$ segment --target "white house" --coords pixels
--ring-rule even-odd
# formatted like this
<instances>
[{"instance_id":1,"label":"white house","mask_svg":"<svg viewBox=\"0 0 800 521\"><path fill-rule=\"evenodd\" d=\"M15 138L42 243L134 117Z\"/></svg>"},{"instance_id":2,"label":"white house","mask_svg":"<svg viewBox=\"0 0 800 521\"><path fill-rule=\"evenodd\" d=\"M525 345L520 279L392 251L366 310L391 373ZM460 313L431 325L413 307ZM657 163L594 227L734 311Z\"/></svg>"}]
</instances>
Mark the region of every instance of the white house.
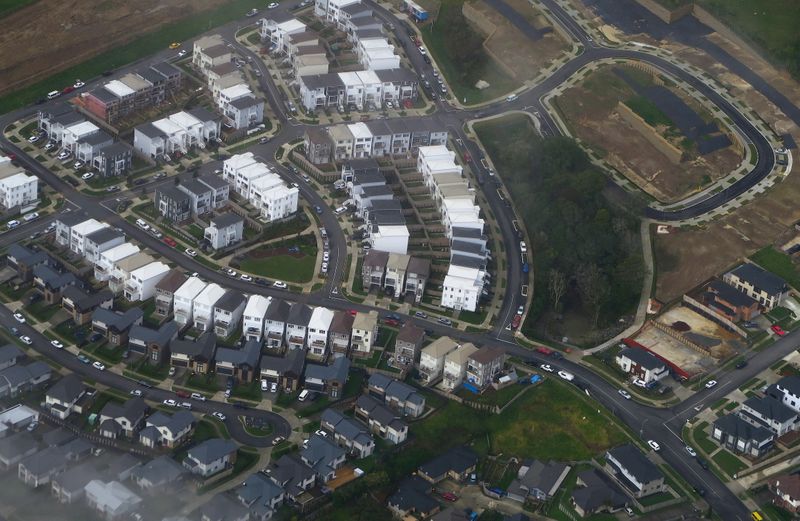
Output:
<instances>
[{"instance_id":1,"label":"white house","mask_svg":"<svg viewBox=\"0 0 800 521\"><path fill-rule=\"evenodd\" d=\"M244 219L240 216L234 213L227 213L211 218L210 225L204 229L204 238L209 241L212 248L217 249L225 248L241 241L243 237L244 225Z\"/></svg>"},{"instance_id":2,"label":"white house","mask_svg":"<svg viewBox=\"0 0 800 521\"><path fill-rule=\"evenodd\" d=\"M99 127L88 121L82 121L82 122L72 125L64 129L61 140L62 149L74 153L77 151L77 145L79 141L99 131Z\"/></svg>"},{"instance_id":3,"label":"white house","mask_svg":"<svg viewBox=\"0 0 800 521\"><path fill-rule=\"evenodd\" d=\"M371 227L367 237L373 249L392 253L405 254L408 252L408 242L410 237L410 233L406 225L376 225Z\"/></svg>"},{"instance_id":4,"label":"white house","mask_svg":"<svg viewBox=\"0 0 800 521\"><path fill-rule=\"evenodd\" d=\"M155 287L158 283L170 270L169 266L161 262L154 262L132 271L124 289L125 298L130 301L142 301L147 300L155 296Z\"/></svg>"},{"instance_id":5,"label":"white house","mask_svg":"<svg viewBox=\"0 0 800 521\"><path fill-rule=\"evenodd\" d=\"M173 298L174 320L183 326L184 325L193 323L193 307L195 298L206 288L207 284L198 277L191 277L174 292Z\"/></svg>"},{"instance_id":6,"label":"white house","mask_svg":"<svg viewBox=\"0 0 800 521\"><path fill-rule=\"evenodd\" d=\"M247 341L252 340L260 341L264 333L264 323L265 317L272 297L266 297L255 294L249 297L243 313L243 335ZM281 337L283 332L281 327Z\"/></svg>"},{"instance_id":7,"label":"white house","mask_svg":"<svg viewBox=\"0 0 800 521\"><path fill-rule=\"evenodd\" d=\"M669 374L669 371L664 361L663 361L645 349L635 348L624 348L616 356L615 361L620 368L626 373L630 374L633 378L637 378L643 380L647 384L660 380Z\"/></svg>"},{"instance_id":8,"label":"white house","mask_svg":"<svg viewBox=\"0 0 800 521\"><path fill-rule=\"evenodd\" d=\"M241 319L246 303L246 299L244 295L235 290L228 290L222 297L218 299L214 305L213 321L215 334L219 337L225 338L231 335Z\"/></svg>"},{"instance_id":9,"label":"white house","mask_svg":"<svg viewBox=\"0 0 800 521\"><path fill-rule=\"evenodd\" d=\"M360 3L360 0L316 0L315 5L315 15L325 20L328 24L339 25L343 19L342 15L340 12L342 8L354 4Z\"/></svg>"},{"instance_id":10,"label":"white house","mask_svg":"<svg viewBox=\"0 0 800 521\"><path fill-rule=\"evenodd\" d=\"M378 312L373 310L368 313L358 312L353 322L351 338L351 344L353 352L353 356L369 357L375 342L376 342L378 333Z\"/></svg>"},{"instance_id":11,"label":"white house","mask_svg":"<svg viewBox=\"0 0 800 521\"><path fill-rule=\"evenodd\" d=\"M264 116L264 100L259 98L252 94L245 95L233 100L224 107L222 111L228 122L236 129L245 129L262 123Z\"/></svg>"},{"instance_id":12,"label":"white house","mask_svg":"<svg viewBox=\"0 0 800 521\"><path fill-rule=\"evenodd\" d=\"M245 198L249 198L251 188L251 184L260 178L275 175L267 165L257 162L242 167L236 171L235 180L232 186L233 190Z\"/></svg>"},{"instance_id":13,"label":"white house","mask_svg":"<svg viewBox=\"0 0 800 521\"><path fill-rule=\"evenodd\" d=\"M221 124L219 118L201 107L187 111L182 111L156 121L138 126L134 129L134 149L142 155L153 159L178 152L186 154L195 146L204 148L208 142L216 139L220 136Z\"/></svg>"},{"instance_id":14,"label":"white house","mask_svg":"<svg viewBox=\"0 0 800 521\"><path fill-rule=\"evenodd\" d=\"M229 185L233 187L235 191L241 193L236 187L236 177L239 170L247 166L258 163L252 152L245 152L247 153L233 155L224 161L223 160L222 177Z\"/></svg>"},{"instance_id":15,"label":"white house","mask_svg":"<svg viewBox=\"0 0 800 521\"><path fill-rule=\"evenodd\" d=\"M24 206L37 201L38 180L36 177L27 175L23 173L18 173L5 178L0 179L0 204L4 208L8 209L20 206Z\"/></svg>"},{"instance_id":16,"label":"white house","mask_svg":"<svg viewBox=\"0 0 800 521\"><path fill-rule=\"evenodd\" d=\"M421 350L419 366L420 379L428 385L440 377L443 373L444 364L446 355L457 348L458 344L449 337L440 337L430 344Z\"/></svg>"},{"instance_id":17,"label":"white house","mask_svg":"<svg viewBox=\"0 0 800 521\"><path fill-rule=\"evenodd\" d=\"M132 243L124 242L122 244L100 252L97 257L97 261L95 265L94 276L98 281L105 281L110 277L116 266L117 262L125 258L140 252L140 248Z\"/></svg>"},{"instance_id":18,"label":"white house","mask_svg":"<svg viewBox=\"0 0 800 521\"><path fill-rule=\"evenodd\" d=\"M307 342L309 349L308 356L323 360L327 354L328 339L330 326L335 313L331 310L323 307L317 307L314 310L308 323L308 338Z\"/></svg>"},{"instance_id":19,"label":"white house","mask_svg":"<svg viewBox=\"0 0 800 521\"><path fill-rule=\"evenodd\" d=\"M484 279L485 272L479 269L453 265L451 265L445 278L443 284L443 290L441 303L442 307L459 310L475 311L477 308L477 303L483 289Z\"/></svg>"},{"instance_id":20,"label":"white house","mask_svg":"<svg viewBox=\"0 0 800 521\"><path fill-rule=\"evenodd\" d=\"M259 210L263 219L270 222L288 217L297 211L299 199L299 188L288 186L277 174L271 173L261 176L250 183L248 198L251 204Z\"/></svg>"},{"instance_id":21,"label":"white house","mask_svg":"<svg viewBox=\"0 0 800 521\"><path fill-rule=\"evenodd\" d=\"M442 387L448 391L452 391L464 381L466 374L469 357L479 349L469 342L460 346L446 354L444 359Z\"/></svg>"},{"instance_id":22,"label":"white house","mask_svg":"<svg viewBox=\"0 0 800 521\"><path fill-rule=\"evenodd\" d=\"M107 223L102 223L94 219L90 219L72 227L70 233L70 247L71 251L82 256L85 255L86 249L86 237L99 230L108 227Z\"/></svg>"},{"instance_id":23,"label":"white house","mask_svg":"<svg viewBox=\"0 0 800 521\"><path fill-rule=\"evenodd\" d=\"M97 265L101 253L105 251L125 243L125 237L123 233L110 227L105 227L87 236L85 240L85 248L84 257L93 265Z\"/></svg>"},{"instance_id":24,"label":"white house","mask_svg":"<svg viewBox=\"0 0 800 521\"><path fill-rule=\"evenodd\" d=\"M108 280L108 288L116 294L124 291L125 286L130 278L130 273L155 261L153 257L144 252L139 252L116 262Z\"/></svg>"},{"instance_id":25,"label":"white house","mask_svg":"<svg viewBox=\"0 0 800 521\"><path fill-rule=\"evenodd\" d=\"M288 52L288 36L294 34L300 33L306 31L306 25L287 13L281 13L268 17L262 18L261 35L262 40L271 42L275 47L277 52Z\"/></svg>"},{"instance_id":26,"label":"white house","mask_svg":"<svg viewBox=\"0 0 800 521\"><path fill-rule=\"evenodd\" d=\"M214 307L217 301L225 294L226 290L215 283L211 283L202 290L193 300L192 312L194 328L203 331L212 328L214 321Z\"/></svg>"}]
</instances>

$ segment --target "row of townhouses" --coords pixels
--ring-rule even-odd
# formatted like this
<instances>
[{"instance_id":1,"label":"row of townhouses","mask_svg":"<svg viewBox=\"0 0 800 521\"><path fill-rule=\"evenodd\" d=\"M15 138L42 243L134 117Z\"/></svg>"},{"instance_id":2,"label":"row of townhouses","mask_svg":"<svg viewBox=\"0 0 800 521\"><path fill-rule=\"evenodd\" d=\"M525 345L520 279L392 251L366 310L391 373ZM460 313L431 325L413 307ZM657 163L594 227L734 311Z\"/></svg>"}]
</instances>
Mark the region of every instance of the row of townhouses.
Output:
<instances>
[{"instance_id":1,"label":"row of townhouses","mask_svg":"<svg viewBox=\"0 0 800 521\"><path fill-rule=\"evenodd\" d=\"M173 155L182 155L197 147L203 149L210 143L220 138L221 125L220 118L202 107L197 107L191 110L177 112L159 120L143 124L135 127L133 145L136 152L147 158L156 160L161 159L169 161Z\"/></svg>"},{"instance_id":2,"label":"row of townhouses","mask_svg":"<svg viewBox=\"0 0 800 521\"><path fill-rule=\"evenodd\" d=\"M430 273L431 264L430 260L399 253L389 252L372 249L364 256L361 274L364 288L368 290L374 287L379 288L393 297L398 298L403 295L408 295L417 304L421 302Z\"/></svg>"},{"instance_id":3,"label":"row of townhouses","mask_svg":"<svg viewBox=\"0 0 800 521\"><path fill-rule=\"evenodd\" d=\"M299 188L294 184L290 185L268 165L257 160L252 152L241 154L236 154L223 162L222 179L229 184L231 189L258 210L263 221L270 222L286 218L297 212L299 199Z\"/></svg>"},{"instance_id":4,"label":"row of townhouses","mask_svg":"<svg viewBox=\"0 0 800 521\"><path fill-rule=\"evenodd\" d=\"M67 103L63 103L38 112L38 127L47 133L50 143L58 144L61 150L72 154L74 158L83 162L103 177L124 175L131 169L133 152L128 144L120 142L115 142L112 136L91 122Z\"/></svg>"}]
</instances>

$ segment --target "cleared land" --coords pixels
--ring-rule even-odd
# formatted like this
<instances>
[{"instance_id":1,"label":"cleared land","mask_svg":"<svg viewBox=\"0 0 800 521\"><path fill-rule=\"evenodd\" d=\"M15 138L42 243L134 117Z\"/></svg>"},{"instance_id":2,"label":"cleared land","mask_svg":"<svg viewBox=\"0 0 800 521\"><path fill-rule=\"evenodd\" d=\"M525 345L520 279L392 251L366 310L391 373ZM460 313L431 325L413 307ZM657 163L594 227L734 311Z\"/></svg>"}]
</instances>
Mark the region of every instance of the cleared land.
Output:
<instances>
[{"instance_id":1,"label":"cleared land","mask_svg":"<svg viewBox=\"0 0 800 521\"><path fill-rule=\"evenodd\" d=\"M681 199L731 172L741 162L742 154L733 137L727 135L709 112L669 80L632 66L615 65L601 67L557 98L557 106L575 135L640 188L659 201L673 202Z\"/></svg>"}]
</instances>

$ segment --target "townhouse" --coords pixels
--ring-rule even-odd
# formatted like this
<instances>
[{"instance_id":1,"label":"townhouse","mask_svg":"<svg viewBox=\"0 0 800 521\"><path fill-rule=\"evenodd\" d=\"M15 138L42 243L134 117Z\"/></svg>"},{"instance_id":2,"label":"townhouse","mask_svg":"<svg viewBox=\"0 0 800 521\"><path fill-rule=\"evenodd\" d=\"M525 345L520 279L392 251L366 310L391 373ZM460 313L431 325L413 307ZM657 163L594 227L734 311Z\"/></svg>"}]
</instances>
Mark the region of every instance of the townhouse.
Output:
<instances>
[{"instance_id":1,"label":"townhouse","mask_svg":"<svg viewBox=\"0 0 800 521\"><path fill-rule=\"evenodd\" d=\"M264 100L256 97L246 84L241 83L220 90L217 99L217 104L225 119L226 123L235 129L245 129L262 123L264 114Z\"/></svg>"},{"instance_id":2,"label":"townhouse","mask_svg":"<svg viewBox=\"0 0 800 521\"><path fill-rule=\"evenodd\" d=\"M410 365L412 366L418 362L423 343L425 336L425 331L421 328L417 326L411 321L406 321L400 328L395 340L395 363L399 365Z\"/></svg>"},{"instance_id":3,"label":"townhouse","mask_svg":"<svg viewBox=\"0 0 800 521\"><path fill-rule=\"evenodd\" d=\"M260 472L256 472L247 477L240 486L235 489L235 493L236 497L244 506L248 508L252 519L257 520L270 520L283 502L285 497L284 490L280 486L267 476Z\"/></svg>"},{"instance_id":4,"label":"townhouse","mask_svg":"<svg viewBox=\"0 0 800 521\"><path fill-rule=\"evenodd\" d=\"M223 163L223 177L230 185L233 190L249 201L260 212L263 219L269 222L285 218L297 211L299 196L299 189L295 186L290 186L266 165L255 160L252 153L234 155Z\"/></svg>"},{"instance_id":5,"label":"townhouse","mask_svg":"<svg viewBox=\"0 0 800 521\"><path fill-rule=\"evenodd\" d=\"M407 298L411 298L415 304L421 303L428 281L430 277L431 263L430 259L421 258L412 256L409 261L406 271L405 278L405 283L403 287L403 292Z\"/></svg>"},{"instance_id":6,"label":"townhouse","mask_svg":"<svg viewBox=\"0 0 800 521\"><path fill-rule=\"evenodd\" d=\"M137 126L134 130L134 150L145 158L154 159L162 158L169 161L174 153L185 154L195 147L204 147L209 143L219 138L221 129L221 122L219 117L201 107L197 107L188 111L182 111L156 121Z\"/></svg>"},{"instance_id":7,"label":"townhouse","mask_svg":"<svg viewBox=\"0 0 800 521\"><path fill-rule=\"evenodd\" d=\"M328 395L332 399L336 400L342 397L347 379L350 366L350 360L345 357L336 357L331 365L307 364L305 371L304 384L305 388L311 391Z\"/></svg>"},{"instance_id":8,"label":"townhouse","mask_svg":"<svg viewBox=\"0 0 800 521\"><path fill-rule=\"evenodd\" d=\"M244 219L240 216L232 212L228 212L214 217L210 220L210 225L204 229L204 237L209 243L212 248L216 250L227 248L241 241L244 236Z\"/></svg>"},{"instance_id":9,"label":"townhouse","mask_svg":"<svg viewBox=\"0 0 800 521\"><path fill-rule=\"evenodd\" d=\"M745 293L739 291L732 286L719 280L714 280L708 284L701 295L700 301L707 306L717 314L732 322L749 321L760 315L760 307L758 302Z\"/></svg>"},{"instance_id":10,"label":"townhouse","mask_svg":"<svg viewBox=\"0 0 800 521\"><path fill-rule=\"evenodd\" d=\"M754 264L745 263L723 275L723 281L758 302L766 312L781 304L790 290L786 281L774 274Z\"/></svg>"},{"instance_id":11,"label":"townhouse","mask_svg":"<svg viewBox=\"0 0 800 521\"><path fill-rule=\"evenodd\" d=\"M98 422L101 436L115 439L121 436L131 438L137 432L144 421L148 408L142 397L134 397L121 404L112 401L107 403L100 411Z\"/></svg>"},{"instance_id":12,"label":"townhouse","mask_svg":"<svg viewBox=\"0 0 800 521\"><path fill-rule=\"evenodd\" d=\"M767 396L761 397L753 396L744 401L739 412L739 417L746 422L754 426L766 428L774 433L778 437L798 429L798 412L785 405L778 399L771 396Z\"/></svg>"},{"instance_id":13,"label":"townhouse","mask_svg":"<svg viewBox=\"0 0 800 521\"><path fill-rule=\"evenodd\" d=\"M0 179L0 204L5 210L30 205L38 200L38 179L34 176L30 176L23 173L19 173Z\"/></svg>"},{"instance_id":14,"label":"townhouse","mask_svg":"<svg viewBox=\"0 0 800 521\"><path fill-rule=\"evenodd\" d=\"M628 443L608 450L606 454L605 470L612 476L637 499L661 492L665 490L665 479L663 474L656 465L652 462L636 447Z\"/></svg>"},{"instance_id":15,"label":"townhouse","mask_svg":"<svg viewBox=\"0 0 800 521\"><path fill-rule=\"evenodd\" d=\"M99 253L94 269L94 277L99 281L105 281L109 279L117 267L117 263L124 259L140 252L140 248L133 244L126 242Z\"/></svg>"},{"instance_id":16,"label":"townhouse","mask_svg":"<svg viewBox=\"0 0 800 521\"><path fill-rule=\"evenodd\" d=\"M178 324L173 321L168 321L161 325L158 329L154 329L140 325L136 325L132 327L129 333L128 344L128 349L133 353L142 356L149 364L158 365L170 360L170 344L177 336L179 328Z\"/></svg>"},{"instance_id":17,"label":"townhouse","mask_svg":"<svg viewBox=\"0 0 800 521\"><path fill-rule=\"evenodd\" d=\"M359 459L367 457L373 453L375 446L372 436L362 425L354 420L347 417L337 410L329 408L322 413L320 420L320 428L328 432L336 444L346 449L348 453Z\"/></svg>"},{"instance_id":18,"label":"townhouse","mask_svg":"<svg viewBox=\"0 0 800 521\"><path fill-rule=\"evenodd\" d=\"M89 293L75 286L68 286L62 293L61 307L69 313L76 325L83 325L91 322L93 312L98 308L111 309L113 304L114 296L112 292L107 289L103 289Z\"/></svg>"},{"instance_id":19,"label":"townhouse","mask_svg":"<svg viewBox=\"0 0 800 521\"><path fill-rule=\"evenodd\" d=\"M317 53L315 60L307 61L302 54L294 60L298 62L297 71L298 91L301 103L307 111L314 111L318 109L335 108L342 110L349 108L360 110L378 110L388 103L400 105L413 100L418 96L418 85L413 72L398 66L399 57L384 38L366 40L373 43L366 45L360 56L362 66L372 67L367 70L333 73L323 73L326 59ZM409 127L388 122L391 128L401 130ZM416 122L411 125L417 129L429 124ZM398 148L402 148L401 143L397 142Z\"/></svg>"},{"instance_id":20,"label":"townhouse","mask_svg":"<svg viewBox=\"0 0 800 521\"><path fill-rule=\"evenodd\" d=\"M144 313L141 308L132 308L122 313L102 308L97 308L92 314L92 331L102 334L112 346L127 346L130 329L135 325L141 325Z\"/></svg>"},{"instance_id":21,"label":"townhouse","mask_svg":"<svg viewBox=\"0 0 800 521\"><path fill-rule=\"evenodd\" d=\"M300 458L315 474L319 483L326 483L336 478L336 470L340 468L344 465L346 454L345 450L326 437L315 434L309 438L307 443L304 448L300 451Z\"/></svg>"},{"instance_id":22,"label":"townhouse","mask_svg":"<svg viewBox=\"0 0 800 521\"><path fill-rule=\"evenodd\" d=\"M226 338L232 334L237 327L243 314L247 301L246 297L241 293L235 290L228 290L223 296L218 299L214 305L213 321L215 334L219 337Z\"/></svg>"},{"instance_id":23,"label":"townhouse","mask_svg":"<svg viewBox=\"0 0 800 521\"><path fill-rule=\"evenodd\" d=\"M269 41L274 48L274 52L287 53L289 50L289 36L305 32L307 26L288 13L269 13L268 16L261 19L260 33L262 41Z\"/></svg>"},{"instance_id":24,"label":"townhouse","mask_svg":"<svg viewBox=\"0 0 800 521\"><path fill-rule=\"evenodd\" d=\"M284 490L286 498L292 501L297 501L299 497L306 491L312 488L316 482L316 477L313 471L302 462L297 455L291 454L285 454L272 463L264 470L265 474L269 476L271 480Z\"/></svg>"},{"instance_id":25,"label":"townhouse","mask_svg":"<svg viewBox=\"0 0 800 521\"><path fill-rule=\"evenodd\" d=\"M261 344L259 341L251 340L246 342L242 348L234 349L221 347L216 350L215 361L216 373L221 376L232 377L238 384L246 384L251 382L259 376L259 363L261 352Z\"/></svg>"},{"instance_id":26,"label":"townhouse","mask_svg":"<svg viewBox=\"0 0 800 521\"><path fill-rule=\"evenodd\" d=\"M105 251L125 243L125 235L120 231L110 227L105 227L86 235L84 242L84 255L88 262L95 266L98 263L101 253Z\"/></svg>"},{"instance_id":27,"label":"townhouse","mask_svg":"<svg viewBox=\"0 0 800 521\"><path fill-rule=\"evenodd\" d=\"M389 252L371 249L364 257L362 264L362 279L363 287L368 291L373 287L382 288L388 260Z\"/></svg>"},{"instance_id":28,"label":"townhouse","mask_svg":"<svg viewBox=\"0 0 800 521\"><path fill-rule=\"evenodd\" d=\"M102 223L94 219L89 219L76 224L70 228L69 248L74 253L83 256L87 255L86 254L87 237L95 232L109 227L106 223Z\"/></svg>"},{"instance_id":29,"label":"townhouse","mask_svg":"<svg viewBox=\"0 0 800 521\"><path fill-rule=\"evenodd\" d=\"M356 315L352 325L352 356L359 357L363 358L371 356L373 348L378 337L378 312L373 310L367 313L359 312Z\"/></svg>"},{"instance_id":30,"label":"townhouse","mask_svg":"<svg viewBox=\"0 0 800 521\"><path fill-rule=\"evenodd\" d=\"M122 259L115 263L115 267L108 280L108 288L116 294L123 292L127 283L130 279L132 272L157 261L151 256L143 252L139 252Z\"/></svg>"},{"instance_id":31,"label":"townhouse","mask_svg":"<svg viewBox=\"0 0 800 521\"><path fill-rule=\"evenodd\" d=\"M222 64L232 62L233 52L226 46L224 41L218 33L213 35L204 36L196 40L193 44L192 63L201 73L206 74L209 69Z\"/></svg>"},{"instance_id":32,"label":"townhouse","mask_svg":"<svg viewBox=\"0 0 800 521\"><path fill-rule=\"evenodd\" d=\"M341 25L345 18L341 13L342 9L350 5L360 3L360 0L316 0L314 7L314 14L330 25L338 26L340 30L343 30L343 25ZM342 18L340 21L340 15Z\"/></svg>"},{"instance_id":33,"label":"townhouse","mask_svg":"<svg viewBox=\"0 0 800 521\"><path fill-rule=\"evenodd\" d=\"M62 300L63 291L69 287L77 285L80 281L71 273L62 273L55 270L46 265L42 264L35 267L33 271L33 286L43 294L43 300L48 304L59 304Z\"/></svg>"},{"instance_id":34,"label":"townhouse","mask_svg":"<svg viewBox=\"0 0 800 521\"><path fill-rule=\"evenodd\" d=\"M615 362L624 372L629 374L634 378L642 379L647 385L660 380L669 374L669 370L663 361L648 351L638 348L625 348L620 350L615 358Z\"/></svg>"},{"instance_id":35,"label":"townhouse","mask_svg":"<svg viewBox=\"0 0 800 521\"><path fill-rule=\"evenodd\" d=\"M157 188L154 201L157 212L169 222L178 223L186 221L190 218L192 214L191 210L192 200L191 196L184 191L173 185L162 185Z\"/></svg>"},{"instance_id":36,"label":"townhouse","mask_svg":"<svg viewBox=\"0 0 800 521\"><path fill-rule=\"evenodd\" d=\"M371 432L388 441L394 444L399 444L403 442L407 439L408 431L408 425L400 419L400 415L371 396L363 395L356 400L354 413L355 417L367 424Z\"/></svg>"},{"instance_id":37,"label":"townhouse","mask_svg":"<svg viewBox=\"0 0 800 521\"><path fill-rule=\"evenodd\" d=\"M290 349L301 349L305 347L308 326L312 315L312 309L301 303L295 303L290 306L288 314L285 321L286 327L285 335L287 344Z\"/></svg>"},{"instance_id":38,"label":"townhouse","mask_svg":"<svg viewBox=\"0 0 800 521\"><path fill-rule=\"evenodd\" d=\"M406 271L411 258L409 255L390 252L387 262L383 289L396 298L402 295L405 282Z\"/></svg>"},{"instance_id":39,"label":"townhouse","mask_svg":"<svg viewBox=\"0 0 800 521\"><path fill-rule=\"evenodd\" d=\"M310 316L307 329L308 333L307 335L308 357L317 360L323 360L327 357L328 351L328 339L330 326L333 319L334 311L320 306L315 308Z\"/></svg>"},{"instance_id":40,"label":"townhouse","mask_svg":"<svg viewBox=\"0 0 800 521\"><path fill-rule=\"evenodd\" d=\"M17 475L18 479L28 486L35 488L40 486L49 484L53 478L67 469L68 465L68 461L67 456L63 447L54 446L48 447L21 460L17 466Z\"/></svg>"},{"instance_id":41,"label":"townhouse","mask_svg":"<svg viewBox=\"0 0 800 521\"><path fill-rule=\"evenodd\" d=\"M186 410L178 410L174 414L169 415L161 411L157 411L145 420L145 426L138 434L139 443L150 448L156 448L160 447L173 448L178 446L188 438L194 428L196 421L192 413Z\"/></svg>"},{"instance_id":42,"label":"townhouse","mask_svg":"<svg viewBox=\"0 0 800 521\"><path fill-rule=\"evenodd\" d=\"M285 356L262 356L260 364L260 378L270 383L276 383L280 389L288 393L296 391L299 387L302 378L305 365L305 353L303 349L290 350Z\"/></svg>"},{"instance_id":43,"label":"townhouse","mask_svg":"<svg viewBox=\"0 0 800 521\"><path fill-rule=\"evenodd\" d=\"M182 326L189 324L193 324L193 307L195 298L206 288L207 284L198 277L189 277L186 282L177 289L173 295L173 308L174 320Z\"/></svg>"},{"instance_id":44,"label":"townhouse","mask_svg":"<svg viewBox=\"0 0 800 521\"><path fill-rule=\"evenodd\" d=\"M131 473L131 481L144 491L164 491L174 487L182 481L185 473L184 467L167 455L163 455L157 457L134 469Z\"/></svg>"},{"instance_id":45,"label":"townhouse","mask_svg":"<svg viewBox=\"0 0 800 521\"><path fill-rule=\"evenodd\" d=\"M420 374L420 378L426 385L430 385L443 375L444 362L446 355L458 347L458 344L449 337L440 337L421 350L418 370Z\"/></svg>"},{"instance_id":46,"label":"townhouse","mask_svg":"<svg viewBox=\"0 0 800 521\"><path fill-rule=\"evenodd\" d=\"M425 398L412 387L404 383L380 373L375 373L370 376L368 383L368 390L369 394L379 399L383 400L386 405L405 416L418 417L424 412L425 406Z\"/></svg>"},{"instance_id":47,"label":"townhouse","mask_svg":"<svg viewBox=\"0 0 800 521\"><path fill-rule=\"evenodd\" d=\"M201 374L208 374L213 368L214 356L216 349L216 338L211 331L207 331L195 340L172 340L170 347L170 364L175 367L182 368Z\"/></svg>"},{"instance_id":48,"label":"townhouse","mask_svg":"<svg viewBox=\"0 0 800 521\"><path fill-rule=\"evenodd\" d=\"M50 366L41 361L36 361L25 365L13 365L0 371L0 397L14 397L40 387L51 379L52 375L52 370Z\"/></svg>"},{"instance_id":49,"label":"townhouse","mask_svg":"<svg viewBox=\"0 0 800 521\"><path fill-rule=\"evenodd\" d=\"M194 298L192 305L193 327L200 331L213 331L214 327L214 318L215 304L226 293L225 289L214 283L210 283Z\"/></svg>"},{"instance_id":50,"label":"townhouse","mask_svg":"<svg viewBox=\"0 0 800 521\"><path fill-rule=\"evenodd\" d=\"M442 287L442 296L441 303L442 307L458 310L476 311L478 307L478 302L483 292L486 272L480 269L451 265L445 278Z\"/></svg>"},{"instance_id":51,"label":"townhouse","mask_svg":"<svg viewBox=\"0 0 800 521\"><path fill-rule=\"evenodd\" d=\"M247 340L253 340L261 342L264 335L265 316L269 307L272 297L266 297L254 294L249 296L243 312L242 335Z\"/></svg>"},{"instance_id":52,"label":"townhouse","mask_svg":"<svg viewBox=\"0 0 800 521\"><path fill-rule=\"evenodd\" d=\"M27 247L14 242L9 248L6 255L6 259L7 265L16 271L16 275L21 281L26 282L31 281L33 277L33 269L39 265L44 265L55 266L56 262L50 255L43 251L34 251Z\"/></svg>"},{"instance_id":53,"label":"townhouse","mask_svg":"<svg viewBox=\"0 0 800 521\"><path fill-rule=\"evenodd\" d=\"M174 294L188 279L181 270L174 268L167 273L155 286L155 313L160 316L164 317L171 314L173 304Z\"/></svg>"},{"instance_id":54,"label":"townhouse","mask_svg":"<svg viewBox=\"0 0 800 521\"><path fill-rule=\"evenodd\" d=\"M190 472L203 478L207 478L224 470L235 463L237 453L238 445L232 441L216 438L211 438L189 449L183 464Z\"/></svg>"},{"instance_id":55,"label":"townhouse","mask_svg":"<svg viewBox=\"0 0 800 521\"><path fill-rule=\"evenodd\" d=\"M732 451L756 458L763 456L771 450L774 445L775 434L765 427L753 425L744 420L736 413L732 413L723 416L714 421L711 430L712 438L728 449Z\"/></svg>"},{"instance_id":56,"label":"townhouse","mask_svg":"<svg viewBox=\"0 0 800 521\"><path fill-rule=\"evenodd\" d=\"M286 335L287 329L287 321L289 317L291 309L291 305L287 302L283 300L273 298L268 308L264 318L264 334L266 338L266 348L281 350L285 340L288 342ZM303 332L303 342L305 336Z\"/></svg>"},{"instance_id":57,"label":"townhouse","mask_svg":"<svg viewBox=\"0 0 800 521\"><path fill-rule=\"evenodd\" d=\"M62 378L47 390L45 397L45 408L52 414L61 420L66 419L73 411L81 415L86 405L86 389L79 377L71 373Z\"/></svg>"},{"instance_id":58,"label":"townhouse","mask_svg":"<svg viewBox=\"0 0 800 521\"><path fill-rule=\"evenodd\" d=\"M148 300L154 297L156 293L156 285L170 272L170 268L167 264L160 262L153 262L130 272L130 275L124 287L124 297L131 302Z\"/></svg>"},{"instance_id":59,"label":"townhouse","mask_svg":"<svg viewBox=\"0 0 800 521\"><path fill-rule=\"evenodd\" d=\"M468 362L471 355L478 351L477 347L470 343L466 343L449 352L445 357L443 369L443 376L442 387L448 391L452 391L462 384L466 376Z\"/></svg>"},{"instance_id":60,"label":"townhouse","mask_svg":"<svg viewBox=\"0 0 800 521\"><path fill-rule=\"evenodd\" d=\"M480 389L490 385L503 369L506 357L505 350L495 346L485 346L472 353L468 358L466 376L467 381L474 386Z\"/></svg>"}]
</instances>

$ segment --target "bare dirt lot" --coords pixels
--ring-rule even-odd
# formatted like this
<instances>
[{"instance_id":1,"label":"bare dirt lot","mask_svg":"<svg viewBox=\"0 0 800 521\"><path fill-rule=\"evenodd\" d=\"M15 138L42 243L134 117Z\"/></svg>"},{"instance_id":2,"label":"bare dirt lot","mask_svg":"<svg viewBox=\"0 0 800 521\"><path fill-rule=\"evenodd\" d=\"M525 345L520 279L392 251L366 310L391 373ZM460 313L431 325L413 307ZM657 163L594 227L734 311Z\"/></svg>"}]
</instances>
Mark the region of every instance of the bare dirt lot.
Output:
<instances>
[{"instance_id":1,"label":"bare dirt lot","mask_svg":"<svg viewBox=\"0 0 800 521\"><path fill-rule=\"evenodd\" d=\"M623 117L621 103L626 104L641 98L619 74L631 76L645 85L658 85L659 80L631 67L614 65L602 67L575 86L565 91L556 101L575 135L586 143L630 180L662 203L678 201L731 172L740 164L742 156L738 146L733 144L704 155L698 153L695 143L664 123L663 113L646 101L637 113L653 119L652 132L665 139L683 158L674 162ZM667 84L667 89L678 96L686 105L708 122L713 121L709 113L677 86Z\"/></svg>"},{"instance_id":2,"label":"bare dirt lot","mask_svg":"<svg viewBox=\"0 0 800 521\"><path fill-rule=\"evenodd\" d=\"M691 375L701 374L712 370L716 363L714 358L702 354L690 348L685 344L667 334L649 323L632 339L676 365Z\"/></svg>"},{"instance_id":3,"label":"bare dirt lot","mask_svg":"<svg viewBox=\"0 0 800 521\"><path fill-rule=\"evenodd\" d=\"M483 2L476 2L473 7L496 27L496 31L485 41L484 45L489 52L505 66L506 70L514 75L518 80L523 81L535 78L542 69L567 50L568 46L556 30L544 34L540 40L534 42L513 25L495 9ZM539 31L553 29L548 19L525 0L507 0L506 3L519 13L535 28Z\"/></svg>"},{"instance_id":4,"label":"bare dirt lot","mask_svg":"<svg viewBox=\"0 0 800 521\"><path fill-rule=\"evenodd\" d=\"M3 30L0 34L0 93L16 89L95 56L108 49L130 41L140 34L148 32L166 24L202 11L219 6L220 2L212 0L142 0L134 2L122 0L40 0L3 18Z\"/></svg>"}]
</instances>

